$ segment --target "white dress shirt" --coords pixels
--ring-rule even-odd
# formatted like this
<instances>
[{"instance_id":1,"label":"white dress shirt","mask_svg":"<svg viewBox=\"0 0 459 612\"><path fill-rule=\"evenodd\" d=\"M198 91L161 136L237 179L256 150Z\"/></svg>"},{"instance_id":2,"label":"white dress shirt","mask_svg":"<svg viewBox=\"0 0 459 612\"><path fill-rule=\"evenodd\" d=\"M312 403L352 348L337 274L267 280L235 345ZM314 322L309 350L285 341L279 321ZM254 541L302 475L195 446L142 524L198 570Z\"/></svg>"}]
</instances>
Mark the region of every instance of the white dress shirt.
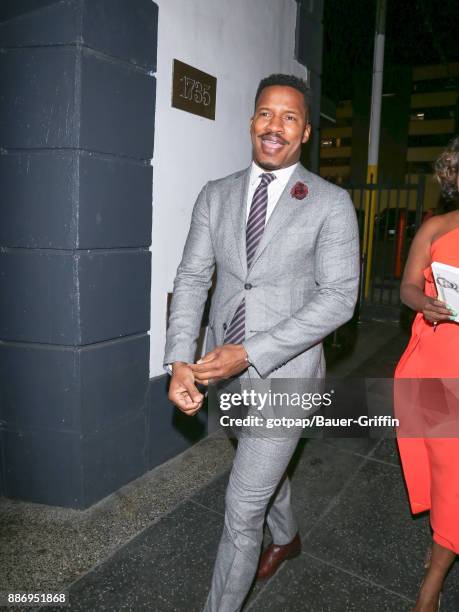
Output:
<instances>
[{"instance_id":1,"label":"white dress shirt","mask_svg":"<svg viewBox=\"0 0 459 612\"><path fill-rule=\"evenodd\" d=\"M247 200L246 220L248 219L253 196L261 180L260 175L268 172L275 175L276 179L269 183L268 188L268 200L266 218L265 224L267 222L292 174L298 164L296 163L290 166L278 170L268 171L260 167L254 162L252 161Z\"/></svg>"}]
</instances>

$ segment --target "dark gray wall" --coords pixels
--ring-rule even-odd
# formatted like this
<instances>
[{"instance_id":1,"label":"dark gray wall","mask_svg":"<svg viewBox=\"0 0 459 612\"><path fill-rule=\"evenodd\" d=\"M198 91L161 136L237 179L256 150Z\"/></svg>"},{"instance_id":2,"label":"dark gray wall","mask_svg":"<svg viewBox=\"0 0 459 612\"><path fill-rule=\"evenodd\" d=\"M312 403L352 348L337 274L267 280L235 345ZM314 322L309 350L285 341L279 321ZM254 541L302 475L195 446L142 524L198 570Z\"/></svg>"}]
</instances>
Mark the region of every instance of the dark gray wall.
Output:
<instances>
[{"instance_id":1,"label":"dark gray wall","mask_svg":"<svg viewBox=\"0 0 459 612\"><path fill-rule=\"evenodd\" d=\"M84 508L146 471L151 465L150 433L149 348L151 266L150 261L152 175L151 158L153 154L157 28L157 6L149 0L67 0L53 2L5 2L0 11L0 185L0 391L1 493L9 497L49 504Z\"/></svg>"},{"instance_id":2,"label":"dark gray wall","mask_svg":"<svg viewBox=\"0 0 459 612\"><path fill-rule=\"evenodd\" d=\"M23 14L36 10L38 10L48 5L58 2L60 0L2 0L0 7L0 21L11 19Z\"/></svg>"}]
</instances>

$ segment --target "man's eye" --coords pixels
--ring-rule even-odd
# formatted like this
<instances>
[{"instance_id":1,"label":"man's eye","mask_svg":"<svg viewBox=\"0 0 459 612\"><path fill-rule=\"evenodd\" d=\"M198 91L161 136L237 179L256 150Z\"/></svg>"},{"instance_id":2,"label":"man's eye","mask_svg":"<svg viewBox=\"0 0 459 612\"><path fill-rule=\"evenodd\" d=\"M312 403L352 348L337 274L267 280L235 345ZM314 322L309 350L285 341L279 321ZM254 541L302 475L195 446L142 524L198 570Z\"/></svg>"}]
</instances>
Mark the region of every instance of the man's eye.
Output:
<instances>
[{"instance_id":1,"label":"man's eye","mask_svg":"<svg viewBox=\"0 0 459 612\"><path fill-rule=\"evenodd\" d=\"M288 115L287 118L290 121L295 121L296 119L296 117L292 115Z\"/></svg>"}]
</instances>

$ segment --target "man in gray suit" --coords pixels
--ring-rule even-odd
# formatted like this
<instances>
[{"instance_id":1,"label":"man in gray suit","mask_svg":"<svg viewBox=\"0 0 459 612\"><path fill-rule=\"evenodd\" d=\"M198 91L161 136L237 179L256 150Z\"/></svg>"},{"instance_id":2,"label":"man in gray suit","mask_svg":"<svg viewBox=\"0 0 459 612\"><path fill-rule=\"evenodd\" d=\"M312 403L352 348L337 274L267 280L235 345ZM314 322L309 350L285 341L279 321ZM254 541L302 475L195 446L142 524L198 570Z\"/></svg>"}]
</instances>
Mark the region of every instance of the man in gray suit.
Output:
<instances>
[{"instance_id":1,"label":"man in gray suit","mask_svg":"<svg viewBox=\"0 0 459 612\"><path fill-rule=\"evenodd\" d=\"M347 192L310 173L299 162L302 144L310 137L309 110L309 91L304 81L289 75L273 75L261 81L256 94L255 109L250 125L254 161L249 168L205 185L198 197L192 215L191 225L175 280L164 362L172 371L169 399L187 414L195 415L204 400L196 385L237 377L263 383L262 379L321 379L326 374L321 340L352 317L357 295L359 271L359 242L355 211ZM209 612L233 612L240 610L258 568L258 579L270 577L284 560L299 555L301 544L290 502L290 484L284 474L302 431L283 437L253 433L250 429L241 432L226 494L225 524L217 555L212 583L205 610ZM210 308L206 356L194 363L201 318L215 268L216 282ZM274 542L260 556L265 515Z\"/></svg>"}]
</instances>

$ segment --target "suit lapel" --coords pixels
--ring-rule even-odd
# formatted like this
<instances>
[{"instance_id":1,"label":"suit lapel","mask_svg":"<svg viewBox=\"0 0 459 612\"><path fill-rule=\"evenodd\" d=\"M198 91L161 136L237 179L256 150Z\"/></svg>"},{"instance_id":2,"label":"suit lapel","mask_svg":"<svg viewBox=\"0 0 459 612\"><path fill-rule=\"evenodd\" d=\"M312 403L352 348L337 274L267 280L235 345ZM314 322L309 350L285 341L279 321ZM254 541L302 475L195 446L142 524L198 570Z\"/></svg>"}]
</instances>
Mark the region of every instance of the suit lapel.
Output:
<instances>
[{"instance_id":1,"label":"suit lapel","mask_svg":"<svg viewBox=\"0 0 459 612\"><path fill-rule=\"evenodd\" d=\"M231 190L230 203L231 217L235 236L236 246L239 256L244 275L245 277L247 272L246 237L246 224L247 202L247 197L251 166L244 171L234 179L234 185Z\"/></svg>"},{"instance_id":2,"label":"suit lapel","mask_svg":"<svg viewBox=\"0 0 459 612\"><path fill-rule=\"evenodd\" d=\"M305 200L299 200L292 197L290 192L294 184L298 181L302 181L308 184L308 171L300 164L298 164L291 176L267 222L265 229L253 259L251 269L275 234L287 225L290 220L297 214L299 208L304 206ZM245 235L244 237L244 249L245 247Z\"/></svg>"}]
</instances>

